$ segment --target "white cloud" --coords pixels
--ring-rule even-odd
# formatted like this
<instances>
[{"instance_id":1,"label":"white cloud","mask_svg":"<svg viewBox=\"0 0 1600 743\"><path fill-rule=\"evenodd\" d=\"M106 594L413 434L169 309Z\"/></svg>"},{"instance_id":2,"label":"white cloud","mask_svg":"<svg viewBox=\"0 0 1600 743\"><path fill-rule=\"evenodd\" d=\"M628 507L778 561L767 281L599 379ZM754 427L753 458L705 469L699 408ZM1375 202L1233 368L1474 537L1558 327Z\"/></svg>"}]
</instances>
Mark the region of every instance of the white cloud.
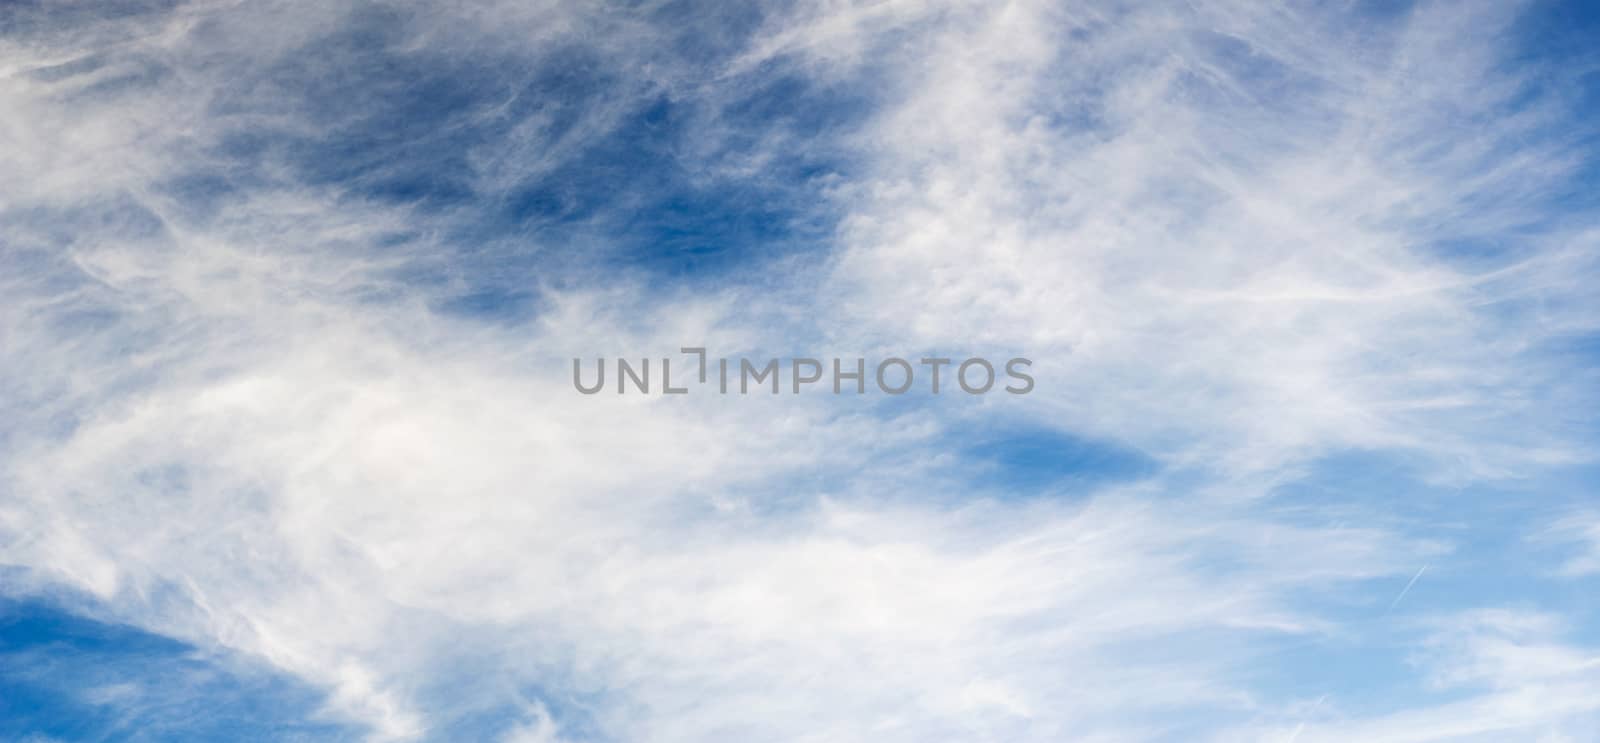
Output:
<instances>
[{"instance_id":1,"label":"white cloud","mask_svg":"<svg viewBox=\"0 0 1600 743\"><path fill-rule=\"evenodd\" d=\"M1600 515L1589 512L1580 512L1569 515L1554 522L1534 538L1535 543L1546 545L1559 545L1565 549L1566 555L1558 567L1558 572L1566 576L1575 578L1593 575L1600 572Z\"/></svg>"},{"instance_id":2,"label":"white cloud","mask_svg":"<svg viewBox=\"0 0 1600 743\"><path fill-rule=\"evenodd\" d=\"M272 171L203 217L158 187L201 153L257 125L311 132L314 121L267 90L237 113L218 113L236 75L287 57L345 13L295 4L211 5L4 42L0 65L0 170L36 175L0 184L14 221L3 234L1 401L0 559L93 594L144 628L257 656L328 690L330 709L391 740L438 734L442 709L488 704L428 688L440 670L468 666L488 677L593 699L596 729L620 740L1147 740L1230 725L1267 705L1240 677L1274 637L1338 630L1309 598L1383 606L1393 593L1362 591L1363 579L1408 576L1443 546L1375 525L1325 526L1236 497L1293 477L1312 458L1348 447L1423 451L1476 478L1580 457L1563 430L1519 428L1589 394L1560 384L1539 342L1595 325L1594 307L1577 293L1592 275L1593 232L1557 223L1490 268L1466 267L1428 252L1435 241L1496 236L1542 215L1536 192L1574 165L1562 142L1523 144L1560 112L1501 113L1522 82L1497 69L1499 11L1422 9L1404 25L1351 31L1332 18L1227 2L1150 7L893 3L807 6L770 25L716 75L650 50L655 26L569 6L405 6L406 42L439 53L497 52L593 41L643 83L580 113L584 131L604 132L644 89L707 100L704 126L717 132L716 104L773 69L871 86L884 107L834 146L863 155L863 170L829 180L844 222L829 262L694 296L587 269L540 278L541 311L529 322L493 326L431 310L440 292L396 277L451 261L447 231L473 215L388 205ZM1205 476L1085 490L1070 502L993 499L938 467L945 437L971 420L941 407L900 412L855 400L581 397L569 390L567 359L701 343L730 353L804 341L846 349L1011 348L1034 356L1044 379L1029 404L984 408L1126 443ZM1488 612L1441 631L1452 661L1432 667L1440 683L1490 685L1477 712L1446 706L1302 727L1296 739L1424 740L1566 725L1593 710L1587 650L1545 639L1546 621ZM533 114L502 138L469 148L474 187L496 198L588 146ZM540 704L506 740L578 739ZM737 175L792 141L776 135L749 158L712 168ZM164 71L121 93L95 85L144 68ZM100 54L102 67L61 78L37 72ZM397 232L422 235L400 249L384 242Z\"/></svg>"},{"instance_id":3,"label":"white cloud","mask_svg":"<svg viewBox=\"0 0 1600 743\"><path fill-rule=\"evenodd\" d=\"M1560 416L1563 406L1593 399L1540 357L1540 344L1597 326L1583 277L1594 273L1594 232L1542 208L1541 194L1561 188L1582 159L1557 128L1567 115L1551 102L1519 103L1535 80L1500 66L1510 13L1505 4L1424 5L1389 24L1351 28L1344 14L1293 13L1260 4L1214 3L1078 9L1051 3L952 4L948 24L907 24L872 57L896 83L891 106L864 137L868 176L837 190L846 215L832 295L842 328L865 323L881 337L937 346L1021 348L1039 358L1054 417L1228 474L1275 472L1336 447L1398 448L1429 453L1469 476L1494 476L1586 455L1569 439L1507 430ZM833 17L825 16L795 53L855 58L859 43L835 42ZM1485 266L1447 258L1452 241L1490 240L1505 252ZM1510 239L1532 224L1543 234Z\"/></svg>"}]
</instances>

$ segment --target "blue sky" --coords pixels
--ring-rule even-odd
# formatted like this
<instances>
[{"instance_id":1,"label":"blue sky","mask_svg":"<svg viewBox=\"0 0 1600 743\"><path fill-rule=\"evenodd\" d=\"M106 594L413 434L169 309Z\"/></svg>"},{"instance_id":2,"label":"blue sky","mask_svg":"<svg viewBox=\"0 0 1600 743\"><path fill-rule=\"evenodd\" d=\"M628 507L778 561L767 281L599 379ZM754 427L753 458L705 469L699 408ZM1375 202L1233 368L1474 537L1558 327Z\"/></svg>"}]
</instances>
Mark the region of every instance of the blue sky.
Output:
<instances>
[{"instance_id":1,"label":"blue sky","mask_svg":"<svg viewBox=\"0 0 1600 743\"><path fill-rule=\"evenodd\" d=\"M1600 729L1600 378L1600 224L1596 220L1600 14L1590 3L916 2L194 2L13 2L0 10L0 260L0 739L21 741L208 740L495 741L1590 741ZM580 396L570 384L572 358L674 356L690 345L719 358L1029 357L1039 384L1031 394L792 395Z\"/></svg>"}]
</instances>

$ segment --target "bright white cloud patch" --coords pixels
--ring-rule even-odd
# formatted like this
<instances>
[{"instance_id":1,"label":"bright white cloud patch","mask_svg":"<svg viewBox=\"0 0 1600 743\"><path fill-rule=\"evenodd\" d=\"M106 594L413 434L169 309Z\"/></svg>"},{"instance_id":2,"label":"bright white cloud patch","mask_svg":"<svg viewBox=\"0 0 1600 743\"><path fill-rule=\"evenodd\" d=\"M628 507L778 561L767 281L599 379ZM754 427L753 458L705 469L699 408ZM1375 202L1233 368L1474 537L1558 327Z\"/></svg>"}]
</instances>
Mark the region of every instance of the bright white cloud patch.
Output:
<instances>
[{"instance_id":1,"label":"bright white cloud patch","mask_svg":"<svg viewBox=\"0 0 1600 743\"><path fill-rule=\"evenodd\" d=\"M1596 232L1589 214L1562 206L1593 163L1559 76L1517 59L1519 9L1496 3L1421 6L1386 15L1241 3L921 3L805 4L771 10L535 4L202 4L98 10L73 4L0 10L0 171L0 314L0 563L21 569L27 589L190 643L261 661L326 693L326 715L378 740L1384 740L1580 739L1596 720L1598 653L1572 597L1595 571L1593 519L1553 522L1592 471L1594 367ZM666 355L689 343L728 355L990 353L1033 357L1041 384L1027 397L578 396L569 385L572 357ZM1016 430L1042 438L1029 459L976 457L973 444ZM1090 477L1107 450L1150 460L1138 473ZM1498 593L1508 576L1550 581L1535 595Z\"/></svg>"}]
</instances>

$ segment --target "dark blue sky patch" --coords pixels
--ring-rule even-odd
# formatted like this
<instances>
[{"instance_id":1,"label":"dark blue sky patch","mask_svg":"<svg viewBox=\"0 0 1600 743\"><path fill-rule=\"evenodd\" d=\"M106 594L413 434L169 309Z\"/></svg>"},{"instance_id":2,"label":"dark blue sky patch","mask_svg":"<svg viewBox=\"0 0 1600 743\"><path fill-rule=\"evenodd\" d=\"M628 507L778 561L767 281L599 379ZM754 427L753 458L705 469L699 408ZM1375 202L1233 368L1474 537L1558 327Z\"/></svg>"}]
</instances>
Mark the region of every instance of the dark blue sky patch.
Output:
<instances>
[{"instance_id":1,"label":"dark blue sky patch","mask_svg":"<svg viewBox=\"0 0 1600 743\"><path fill-rule=\"evenodd\" d=\"M258 71L252 71L212 103L208 113L219 118L239 117L240 125L222 144L217 154L256 169L281 165L302 184L352 189L376 200L429 204L456 201L470 195L470 171L466 162L467 147L491 134L477 130L472 118L491 102L507 98L507 85L494 62L407 48L410 38L400 15L370 8L352 14L348 23ZM275 127L268 123L276 115L294 123Z\"/></svg>"},{"instance_id":2,"label":"dark blue sky patch","mask_svg":"<svg viewBox=\"0 0 1600 743\"><path fill-rule=\"evenodd\" d=\"M834 229L834 216L826 211L821 189L829 175L848 171L844 153L814 144L839 129L858 125L867 109L848 89L808 88L796 79L781 77L769 87L754 86L750 94L712 111L705 102L675 100L663 95L622 120L615 129L576 158L528 186L507 202L506 222L534 232L556 245L609 245L609 249L588 257L601 265L613 264L681 278L707 277L781 255L824 249ZM748 172L746 162L760 162L757 172ZM704 130L717 133L713 139L701 136Z\"/></svg>"},{"instance_id":3,"label":"dark blue sky patch","mask_svg":"<svg viewBox=\"0 0 1600 743\"><path fill-rule=\"evenodd\" d=\"M263 173L287 173L292 182L273 187L311 186L335 198L403 205L432 224L473 293L508 291L489 272L533 271L533 253L545 275L568 266L621 266L669 276L694 276L797 250L821 249L833 226L820 193L826 179L847 169L848 157L828 141L864 120L870 108L861 85L810 82L771 63L738 84L701 89L694 76L715 74L759 26L760 15L733 11L693 14L693 29L675 28L666 19L683 10L671 5L634 11L662 25L656 32L669 44L640 54L661 58L662 78L639 77L622 62L575 40L512 54L419 45L403 14L370 7L351 14L346 23L260 70L248 70L209 106L212 117L239 122L208 149L199 167L169 183L169 193L197 215L213 214L219 201L247 196Z\"/></svg>"},{"instance_id":4,"label":"dark blue sky patch","mask_svg":"<svg viewBox=\"0 0 1600 743\"><path fill-rule=\"evenodd\" d=\"M311 719L323 705L322 694L293 680L231 658L215 656L169 638L80 616L43 600L0 598L0 740L23 740L32 735L43 735L64 741L241 741L360 740L360 730Z\"/></svg>"},{"instance_id":5,"label":"dark blue sky patch","mask_svg":"<svg viewBox=\"0 0 1600 743\"><path fill-rule=\"evenodd\" d=\"M1600 48L1595 45L1595 39L1600 36L1600 5L1586 0L1539 0L1529 4L1528 8L1515 19L1512 38L1519 53L1512 61L1544 64L1553 63L1593 71L1596 64L1600 64Z\"/></svg>"},{"instance_id":6,"label":"dark blue sky patch","mask_svg":"<svg viewBox=\"0 0 1600 743\"><path fill-rule=\"evenodd\" d=\"M59 0L6 0L0 3L0 38L24 38L69 33L100 22L133 20L168 12L180 5L182 0L81 0L77 2L63 2Z\"/></svg>"},{"instance_id":7,"label":"dark blue sky patch","mask_svg":"<svg viewBox=\"0 0 1600 743\"><path fill-rule=\"evenodd\" d=\"M970 466L975 466L983 484L1021 495L1077 485L1098 485L1138 479L1156 474L1159 463L1142 452L1113 442L1082 437L1066 432L1041 427L1019 426L982 433L962 449L962 456Z\"/></svg>"},{"instance_id":8,"label":"dark blue sky patch","mask_svg":"<svg viewBox=\"0 0 1600 743\"><path fill-rule=\"evenodd\" d=\"M492 284L461 293L449 294L433 306L434 310L447 315L454 315L492 322L517 323L527 319L540 307L541 295L531 287L497 286Z\"/></svg>"},{"instance_id":9,"label":"dark blue sky patch","mask_svg":"<svg viewBox=\"0 0 1600 743\"><path fill-rule=\"evenodd\" d=\"M1576 175L1565 183L1549 183L1549 192L1542 194L1553 215L1586 215L1600 208L1600 158L1594 154L1600 151L1600 43L1600 3L1584 0L1542 0L1534 3L1514 23L1510 36L1517 52L1506 62L1511 69L1535 69L1539 74L1528 76L1527 83L1531 95L1542 95L1559 101L1573 115L1564 117L1554 128L1565 140L1578 163Z\"/></svg>"}]
</instances>

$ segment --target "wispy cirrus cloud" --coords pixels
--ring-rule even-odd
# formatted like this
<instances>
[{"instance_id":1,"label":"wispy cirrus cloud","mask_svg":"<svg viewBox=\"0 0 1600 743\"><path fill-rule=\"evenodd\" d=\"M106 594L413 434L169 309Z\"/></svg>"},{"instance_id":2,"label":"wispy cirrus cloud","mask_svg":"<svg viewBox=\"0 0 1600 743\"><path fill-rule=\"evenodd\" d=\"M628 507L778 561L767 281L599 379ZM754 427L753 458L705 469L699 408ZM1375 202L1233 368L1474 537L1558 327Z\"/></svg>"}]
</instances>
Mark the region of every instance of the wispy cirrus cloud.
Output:
<instances>
[{"instance_id":1,"label":"wispy cirrus cloud","mask_svg":"<svg viewBox=\"0 0 1600 743\"><path fill-rule=\"evenodd\" d=\"M834 276L844 321L864 318L886 338L912 337L932 345L979 343L1028 348L1051 359L1051 389L1064 391L1059 413L1083 427L1134 440L1184 461L1233 473L1274 472L1334 447L1393 448L1428 452L1471 477L1515 473L1521 465L1580 460L1586 431L1545 426L1569 406L1591 404L1585 376L1569 382L1559 348L1596 328L1583 277L1594 272L1594 225L1559 206L1573 191L1589 144L1547 78L1505 66L1513 8L1420 6L1394 20L1227 4L1079 9L1024 2L999 9L956 5L950 24L898 24L893 15L874 16L908 35L863 54L825 15L811 34L790 31L795 54L869 56L897 72L899 99L867 133L868 177L840 187L843 243Z\"/></svg>"},{"instance_id":2,"label":"wispy cirrus cloud","mask_svg":"<svg viewBox=\"0 0 1600 743\"><path fill-rule=\"evenodd\" d=\"M1138 5L798 4L761 12L711 5L486 4L13 6L0 52L0 168L30 175L1 184L3 263L0 560L145 630L245 654L327 691L327 712L382 739L1161 740L1207 738L1428 740L1577 731L1593 715L1585 647L1554 616L1521 613L1468 583L1454 605L1405 582L1427 563L1430 583L1493 550L1450 522L1503 523L1477 490L1434 504L1434 487L1494 487L1587 461L1593 364L1566 346L1595 330L1593 224L1569 203L1592 162L1573 104L1547 66L1514 66L1516 7L1421 5L1393 15L1224 3ZM574 356L672 353L689 342L731 353L1008 351L1036 358L1042 385L1027 399L649 398L574 395L565 364ZM979 440L1018 446L1037 429L1042 459L1075 441L1147 460L1098 479L1005 479L1022 462L972 451ZM1361 653L1420 642L1415 668L1351 680L1321 670L1300 643ZM1423 462L1374 496L1317 465L1351 449ZM1338 495L1312 502L1284 492L1309 481ZM1400 692L1384 704L1358 698L1366 683ZM1442 702L1428 682L1469 697Z\"/></svg>"}]
</instances>

